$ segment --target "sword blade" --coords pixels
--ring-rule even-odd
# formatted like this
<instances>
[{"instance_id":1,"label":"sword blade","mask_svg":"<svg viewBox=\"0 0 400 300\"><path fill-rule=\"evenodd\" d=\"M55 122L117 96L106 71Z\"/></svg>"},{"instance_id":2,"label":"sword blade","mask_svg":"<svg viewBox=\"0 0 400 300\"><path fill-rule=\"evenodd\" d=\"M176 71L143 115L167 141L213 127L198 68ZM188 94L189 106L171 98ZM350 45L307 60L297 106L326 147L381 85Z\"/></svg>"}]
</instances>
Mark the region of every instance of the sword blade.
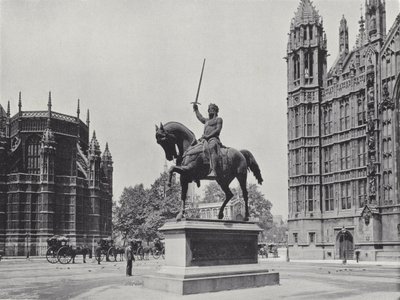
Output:
<instances>
[{"instance_id":1,"label":"sword blade","mask_svg":"<svg viewBox=\"0 0 400 300\"><path fill-rule=\"evenodd\" d=\"M196 101L191 103L193 104L201 104L197 102L199 101L198 100L201 84L203 75L205 64L206 59L204 58L202 67L201 74L198 87L196 96L195 100Z\"/></svg>"}]
</instances>

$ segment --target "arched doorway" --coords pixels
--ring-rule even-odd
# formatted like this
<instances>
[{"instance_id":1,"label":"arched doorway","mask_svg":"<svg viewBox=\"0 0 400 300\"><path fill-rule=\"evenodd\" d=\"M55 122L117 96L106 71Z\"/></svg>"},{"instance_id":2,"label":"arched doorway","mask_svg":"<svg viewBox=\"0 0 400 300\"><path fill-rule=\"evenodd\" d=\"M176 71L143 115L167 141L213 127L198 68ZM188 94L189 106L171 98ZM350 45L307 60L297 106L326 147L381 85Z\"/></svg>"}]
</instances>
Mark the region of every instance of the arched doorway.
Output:
<instances>
[{"instance_id":1,"label":"arched doorway","mask_svg":"<svg viewBox=\"0 0 400 300\"><path fill-rule=\"evenodd\" d=\"M347 230L343 229L338 233L336 240L336 252L339 259L343 259L345 255L347 260L348 259L353 259L354 246L353 237L351 233Z\"/></svg>"}]
</instances>

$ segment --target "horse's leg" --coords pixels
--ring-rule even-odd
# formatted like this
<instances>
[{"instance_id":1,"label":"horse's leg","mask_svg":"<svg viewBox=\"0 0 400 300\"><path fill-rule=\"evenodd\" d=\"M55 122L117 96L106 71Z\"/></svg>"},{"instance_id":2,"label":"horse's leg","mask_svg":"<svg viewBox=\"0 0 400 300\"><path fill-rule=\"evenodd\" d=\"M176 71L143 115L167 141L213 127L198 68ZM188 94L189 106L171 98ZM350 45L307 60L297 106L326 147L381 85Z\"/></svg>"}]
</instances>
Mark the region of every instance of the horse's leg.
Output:
<instances>
[{"instance_id":1,"label":"horse's leg","mask_svg":"<svg viewBox=\"0 0 400 300\"><path fill-rule=\"evenodd\" d=\"M249 211L248 204L248 200L247 181L247 173L243 174L239 174L237 177L238 180L242 191L243 197L245 204L245 214L244 221L248 221L250 216Z\"/></svg>"},{"instance_id":2,"label":"horse's leg","mask_svg":"<svg viewBox=\"0 0 400 300\"><path fill-rule=\"evenodd\" d=\"M176 220L179 221L185 216L185 204L187 195L188 187L188 182L181 177L181 209L179 214L177 215Z\"/></svg>"},{"instance_id":3,"label":"horse's leg","mask_svg":"<svg viewBox=\"0 0 400 300\"><path fill-rule=\"evenodd\" d=\"M83 254L82 252L83 258L83 263L86 263L86 250L84 250Z\"/></svg>"},{"instance_id":4,"label":"horse's leg","mask_svg":"<svg viewBox=\"0 0 400 300\"><path fill-rule=\"evenodd\" d=\"M169 171L169 178L168 185L170 188L172 184L172 180L173 174L175 172L181 175L189 171L190 170L189 166L172 166Z\"/></svg>"},{"instance_id":5,"label":"horse's leg","mask_svg":"<svg viewBox=\"0 0 400 300\"><path fill-rule=\"evenodd\" d=\"M223 203L220 208L219 214L218 215L218 219L223 219L224 215L224 209L226 205L233 196L234 196L232 192L229 187L230 182L223 182L217 181L218 183L221 187L225 194L225 199Z\"/></svg>"}]
</instances>

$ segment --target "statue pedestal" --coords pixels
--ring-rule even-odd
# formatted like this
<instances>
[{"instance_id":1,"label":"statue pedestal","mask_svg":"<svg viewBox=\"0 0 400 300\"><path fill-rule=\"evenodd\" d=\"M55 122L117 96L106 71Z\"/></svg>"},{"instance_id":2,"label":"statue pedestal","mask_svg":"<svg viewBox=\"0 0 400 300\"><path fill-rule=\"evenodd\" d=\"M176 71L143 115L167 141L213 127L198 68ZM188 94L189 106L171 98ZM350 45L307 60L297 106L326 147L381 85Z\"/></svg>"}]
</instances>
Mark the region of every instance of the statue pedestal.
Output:
<instances>
[{"instance_id":1,"label":"statue pedestal","mask_svg":"<svg viewBox=\"0 0 400 300\"><path fill-rule=\"evenodd\" d=\"M166 256L165 265L154 275L144 276L144 287L176 293L183 295L263 286L268 285L279 284L279 272L269 272L264 265L258 265L258 234L261 230L256 224L249 222L242 222L219 220L187 219L179 222L168 222L160 230L165 234L165 242Z\"/></svg>"}]
</instances>

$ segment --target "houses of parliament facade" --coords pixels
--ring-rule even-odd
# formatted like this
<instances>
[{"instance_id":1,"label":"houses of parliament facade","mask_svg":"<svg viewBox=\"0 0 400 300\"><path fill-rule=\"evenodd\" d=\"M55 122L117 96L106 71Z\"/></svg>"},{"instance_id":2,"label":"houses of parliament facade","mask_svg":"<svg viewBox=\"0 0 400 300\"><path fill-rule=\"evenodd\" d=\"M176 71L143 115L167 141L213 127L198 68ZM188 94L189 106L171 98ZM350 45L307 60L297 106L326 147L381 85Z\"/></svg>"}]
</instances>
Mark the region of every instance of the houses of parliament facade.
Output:
<instances>
[{"instance_id":1,"label":"houses of parliament facade","mask_svg":"<svg viewBox=\"0 0 400 300\"><path fill-rule=\"evenodd\" d=\"M400 14L390 28L386 29L386 9L384 0L365 0L365 13L361 16L355 45L350 48L347 22L344 16L338 24L339 53L331 68L327 70L327 38L324 31L322 18L309 0L301 0L290 27L286 58L288 86L287 102L288 130L289 214L288 219L289 233L288 240L290 257L296 259L352 259L357 252L361 260L400 260L400 72Z\"/></svg>"},{"instance_id":2,"label":"houses of parliament facade","mask_svg":"<svg viewBox=\"0 0 400 300\"><path fill-rule=\"evenodd\" d=\"M39 111L22 111L22 101L20 92L17 114L11 116L9 102L6 111L0 104L0 251L8 255L45 255L47 248L47 239L54 235L68 236L71 246L83 245L92 246L99 238L111 236L113 165L112 157L107 144L102 155L95 133L89 140L89 112L88 110L86 123L80 120L80 110L78 101L76 116L71 116L52 111L51 92L48 98L47 110Z\"/></svg>"}]
</instances>

